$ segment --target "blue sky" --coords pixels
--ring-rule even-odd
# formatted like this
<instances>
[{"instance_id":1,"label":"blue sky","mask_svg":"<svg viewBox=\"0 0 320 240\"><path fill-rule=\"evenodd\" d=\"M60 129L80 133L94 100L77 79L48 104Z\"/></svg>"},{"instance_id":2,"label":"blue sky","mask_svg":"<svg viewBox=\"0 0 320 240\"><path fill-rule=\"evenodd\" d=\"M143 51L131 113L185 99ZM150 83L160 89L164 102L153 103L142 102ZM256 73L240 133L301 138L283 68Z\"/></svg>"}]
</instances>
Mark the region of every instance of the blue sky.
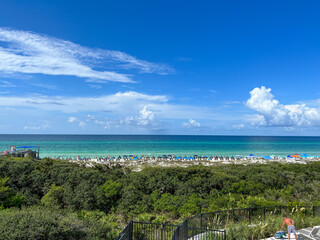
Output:
<instances>
[{"instance_id":1,"label":"blue sky","mask_svg":"<svg viewBox=\"0 0 320 240\"><path fill-rule=\"evenodd\" d=\"M319 41L320 3L316 1L123 1L35 1L4 1L0 1L0 133L58 133L95 134L198 134L259 135L320 135L320 109L319 78L320 46Z\"/></svg>"}]
</instances>

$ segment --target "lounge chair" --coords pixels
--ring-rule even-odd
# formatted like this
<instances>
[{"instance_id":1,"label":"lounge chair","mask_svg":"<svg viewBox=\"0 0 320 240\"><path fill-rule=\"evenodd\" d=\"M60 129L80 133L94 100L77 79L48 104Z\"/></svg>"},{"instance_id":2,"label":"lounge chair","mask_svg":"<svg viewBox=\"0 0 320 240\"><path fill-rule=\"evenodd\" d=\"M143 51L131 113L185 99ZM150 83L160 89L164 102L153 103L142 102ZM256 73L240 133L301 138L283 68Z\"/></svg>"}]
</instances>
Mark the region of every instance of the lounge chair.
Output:
<instances>
[{"instance_id":1,"label":"lounge chair","mask_svg":"<svg viewBox=\"0 0 320 240\"><path fill-rule=\"evenodd\" d=\"M304 240L320 240L320 226L315 226L309 233L308 229L302 230L297 231L297 237L298 235L299 239Z\"/></svg>"}]
</instances>

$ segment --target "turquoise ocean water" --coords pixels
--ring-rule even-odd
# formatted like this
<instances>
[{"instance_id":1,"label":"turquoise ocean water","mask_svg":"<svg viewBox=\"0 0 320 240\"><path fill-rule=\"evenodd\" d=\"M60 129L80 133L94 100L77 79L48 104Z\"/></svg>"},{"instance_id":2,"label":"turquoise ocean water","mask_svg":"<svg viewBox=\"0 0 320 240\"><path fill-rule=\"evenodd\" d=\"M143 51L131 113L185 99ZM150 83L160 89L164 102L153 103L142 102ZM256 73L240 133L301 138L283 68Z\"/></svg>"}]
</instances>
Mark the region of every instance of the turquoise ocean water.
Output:
<instances>
[{"instance_id":1,"label":"turquoise ocean water","mask_svg":"<svg viewBox=\"0 0 320 240\"><path fill-rule=\"evenodd\" d=\"M27 145L35 145L40 146L40 157L52 156L59 156L72 157L80 155L82 157L130 155L152 155L156 156L165 154L186 155L227 155L229 156L254 154L258 156L267 155L285 155L297 153L299 154L304 153L314 156L320 156L320 137L268 137L246 136L200 136L146 135L0 135L0 152L10 148L10 145L20 146Z\"/></svg>"}]
</instances>

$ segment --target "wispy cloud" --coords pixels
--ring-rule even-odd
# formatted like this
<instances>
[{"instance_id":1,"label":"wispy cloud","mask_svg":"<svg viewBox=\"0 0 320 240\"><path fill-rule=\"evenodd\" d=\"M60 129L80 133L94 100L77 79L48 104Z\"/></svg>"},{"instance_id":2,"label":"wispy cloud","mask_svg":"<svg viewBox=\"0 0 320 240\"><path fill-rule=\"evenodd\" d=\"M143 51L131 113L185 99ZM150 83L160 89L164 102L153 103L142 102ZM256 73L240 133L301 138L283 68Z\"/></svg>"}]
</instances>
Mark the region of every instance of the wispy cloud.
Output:
<instances>
[{"instance_id":1,"label":"wispy cloud","mask_svg":"<svg viewBox=\"0 0 320 240\"><path fill-rule=\"evenodd\" d=\"M53 85L48 84L36 83L30 83L29 81L29 85L33 86L47 89L52 90L57 89L57 87Z\"/></svg>"},{"instance_id":2,"label":"wispy cloud","mask_svg":"<svg viewBox=\"0 0 320 240\"><path fill-rule=\"evenodd\" d=\"M10 88L15 87L17 86L12 83L8 81L2 80L4 81L0 81L0 87L3 88ZM0 64L1 66L1 62Z\"/></svg>"},{"instance_id":3,"label":"wispy cloud","mask_svg":"<svg viewBox=\"0 0 320 240\"><path fill-rule=\"evenodd\" d=\"M226 121L226 115L222 113L218 113L213 108L171 103L169 97L165 95L152 95L131 91L127 92L120 92L113 94L101 96L87 97L73 97L51 96L38 95L26 96L0 96L0 109L11 107L20 108L20 107L44 111L56 111L64 113L79 113L84 112L88 114L93 113L103 113L116 118L120 117L121 118L128 116L136 116L145 106L149 106L145 110L146 112L151 111L160 119L179 119L183 120L188 119L192 119L196 116L199 119L212 119ZM227 119L231 119L230 115Z\"/></svg>"},{"instance_id":4,"label":"wispy cloud","mask_svg":"<svg viewBox=\"0 0 320 240\"><path fill-rule=\"evenodd\" d=\"M35 125L27 126L24 127L24 130L44 130L52 127L50 125L48 122L45 122L39 125Z\"/></svg>"},{"instance_id":5,"label":"wispy cloud","mask_svg":"<svg viewBox=\"0 0 320 240\"><path fill-rule=\"evenodd\" d=\"M10 91L0 91L0 95L5 94L13 93Z\"/></svg>"},{"instance_id":6,"label":"wispy cloud","mask_svg":"<svg viewBox=\"0 0 320 240\"><path fill-rule=\"evenodd\" d=\"M149 103L165 103L168 101L168 97L164 95L150 95L131 91L126 92L119 92L114 94L96 97L71 97L51 96L37 95L25 97L16 96L8 97L0 97L0 107L29 107L47 111L76 112L82 112L89 111L87 112L102 111L113 112L121 114L127 114L131 112L135 112L142 107Z\"/></svg>"},{"instance_id":7,"label":"wispy cloud","mask_svg":"<svg viewBox=\"0 0 320 240\"><path fill-rule=\"evenodd\" d=\"M194 60L192 58L180 56L181 57L176 57L175 60L177 61L186 62Z\"/></svg>"},{"instance_id":8,"label":"wispy cloud","mask_svg":"<svg viewBox=\"0 0 320 240\"><path fill-rule=\"evenodd\" d=\"M98 66L99 69L103 68L104 64L110 68L126 68L124 69L134 68L139 70L144 73L149 73L166 74L175 71L167 65L152 63L147 61L141 60L122 52L98 49L93 49L81 46L72 42L54 38L31 32L0 28L0 73L15 74L15 73L32 74L61 75L73 76L92 79L92 81L98 81L103 82L107 81L124 82L133 82L131 75L120 73L114 71L100 70L96 70Z\"/></svg>"},{"instance_id":9,"label":"wispy cloud","mask_svg":"<svg viewBox=\"0 0 320 240\"><path fill-rule=\"evenodd\" d=\"M98 84L88 84L88 86L94 89L100 89L102 86Z\"/></svg>"}]
</instances>

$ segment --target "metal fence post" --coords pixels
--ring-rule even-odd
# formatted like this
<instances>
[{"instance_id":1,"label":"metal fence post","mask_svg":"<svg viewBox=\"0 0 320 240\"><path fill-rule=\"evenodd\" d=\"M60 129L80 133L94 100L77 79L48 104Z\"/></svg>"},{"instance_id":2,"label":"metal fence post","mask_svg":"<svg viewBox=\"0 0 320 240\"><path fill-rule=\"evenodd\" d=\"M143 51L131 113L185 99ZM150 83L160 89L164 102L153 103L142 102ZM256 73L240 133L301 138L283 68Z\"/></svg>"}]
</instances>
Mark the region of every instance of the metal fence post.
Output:
<instances>
[{"instance_id":1,"label":"metal fence post","mask_svg":"<svg viewBox=\"0 0 320 240\"><path fill-rule=\"evenodd\" d=\"M203 224L202 220L203 222L203 214L201 212L200 217L200 228L202 229Z\"/></svg>"},{"instance_id":2,"label":"metal fence post","mask_svg":"<svg viewBox=\"0 0 320 240\"><path fill-rule=\"evenodd\" d=\"M313 215L315 218L315 206L312 206Z\"/></svg>"},{"instance_id":3,"label":"metal fence post","mask_svg":"<svg viewBox=\"0 0 320 240\"><path fill-rule=\"evenodd\" d=\"M163 240L163 224L161 224L161 240Z\"/></svg>"},{"instance_id":4,"label":"metal fence post","mask_svg":"<svg viewBox=\"0 0 320 240\"><path fill-rule=\"evenodd\" d=\"M282 210L281 206L279 206L280 213L281 215Z\"/></svg>"},{"instance_id":5,"label":"metal fence post","mask_svg":"<svg viewBox=\"0 0 320 240\"><path fill-rule=\"evenodd\" d=\"M265 215L266 211L265 210L265 206L263 207L264 209L264 222L265 220Z\"/></svg>"},{"instance_id":6,"label":"metal fence post","mask_svg":"<svg viewBox=\"0 0 320 240\"><path fill-rule=\"evenodd\" d=\"M133 221L130 221L129 230L129 240L132 240L133 238Z\"/></svg>"},{"instance_id":7,"label":"metal fence post","mask_svg":"<svg viewBox=\"0 0 320 240\"><path fill-rule=\"evenodd\" d=\"M186 219L186 239L188 239L188 219Z\"/></svg>"},{"instance_id":8,"label":"metal fence post","mask_svg":"<svg viewBox=\"0 0 320 240\"><path fill-rule=\"evenodd\" d=\"M305 207L305 217L307 214L307 207Z\"/></svg>"},{"instance_id":9,"label":"metal fence post","mask_svg":"<svg viewBox=\"0 0 320 240\"><path fill-rule=\"evenodd\" d=\"M232 209L233 217L233 222L235 222L235 213L234 209Z\"/></svg>"},{"instance_id":10,"label":"metal fence post","mask_svg":"<svg viewBox=\"0 0 320 240\"><path fill-rule=\"evenodd\" d=\"M248 208L249 214L249 223L251 223L251 208Z\"/></svg>"}]
</instances>

